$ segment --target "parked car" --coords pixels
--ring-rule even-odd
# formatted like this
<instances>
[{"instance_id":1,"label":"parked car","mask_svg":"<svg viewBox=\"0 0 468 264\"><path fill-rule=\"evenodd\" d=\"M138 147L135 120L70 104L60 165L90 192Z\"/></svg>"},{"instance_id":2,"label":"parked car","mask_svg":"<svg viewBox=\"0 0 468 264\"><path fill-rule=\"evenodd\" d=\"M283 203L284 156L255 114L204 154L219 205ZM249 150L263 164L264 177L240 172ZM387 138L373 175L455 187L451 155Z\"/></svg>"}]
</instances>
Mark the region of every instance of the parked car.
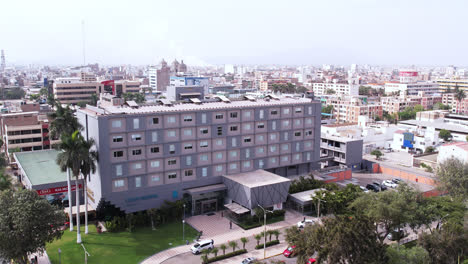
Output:
<instances>
[{"instance_id":1,"label":"parked car","mask_svg":"<svg viewBox=\"0 0 468 264\"><path fill-rule=\"evenodd\" d=\"M370 191L368 189L362 186L359 186L361 190L365 193L368 193Z\"/></svg>"},{"instance_id":2,"label":"parked car","mask_svg":"<svg viewBox=\"0 0 468 264\"><path fill-rule=\"evenodd\" d=\"M249 257L245 259L240 263L243 264L249 264L254 263L257 259L253 257Z\"/></svg>"},{"instance_id":3,"label":"parked car","mask_svg":"<svg viewBox=\"0 0 468 264\"><path fill-rule=\"evenodd\" d=\"M306 263L307 264L309 264L316 263L316 259L314 258L309 258Z\"/></svg>"},{"instance_id":4,"label":"parked car","mask_svg":"<svg viewBox=\"0 0 468 264\"><path fill-rule=\"evenodd\" d=\"M402 229L399 230L397 229L388 234L387 237L389 240L394 241L400 239L401 239L407 236L407 233Z\"/></svg>"},{"instance_id":5,"label":"parked car","mask_svg":"<svg viewBox=\"0 0 468 264\"><path fill-rule=\"evenodd\" d=\"M366 189L376 192L379 192L380 190L381 189L377 186L373 184L367 184L366 187Z\"/></svg>"},{"instance_id":6,"label":"parked car","mask_svg":"<svg viewBox=\"0 0 468 264\"><path fill-rule=\"evenodd\" d=\"M388 188L384 186L377 182L373 182L372 184L376 186L382 191L388 190L386 189Z\"/></svg>"},{"instance_id":7,"label":"parked car","mask_svg":"<svg viewBox=\"0 0 468 264\"><path fill-rule=\"evenodd\" d=\"M306 226L314 224L314 221L310 219L305 219L305 220L298 222L297 225L298 228L304 228Z\"/></svg>"},{"instance_id":8,"label":"parked car","mask_svg":"<svg viewBox=\"0 0 468 264\"><path fill-rule=\"evenodd\" d=\"M295 254L295 250L293 250L297 247L295 246L289 246L288 248L284 250L283 254L284 256L290 258L288 257L293 257Z\"/></svg>"},{"instance_id":9,"label":"parked car","mask_svg":"<svg viewBox=\"0 0 468 264\"><path fill-rule=\"evenodd\" d=\"M401 179L397 178L393 178L392 181L393 183L398 184L402 183L403 181Z\"/></svg>"},{"instance_id":10,"label":"parked car","mask_svg":"<svg viewBox=\"0 0 468 264\"><path fill-rule=\"evenodd\" d=\"M195 244L191 247L191 250L193 254L198 254L202 252L203 250L208 249L210 250L214 248L214 242L211 238L210 240L203 240Z\"/></svg>"},{"instance_id":11,"label":"parked car","mask_svg":"<svg viewBox=\"0 0 468 264\"><path fill-rule=\"evenodd\" d=\"M398 184L395 183L390 180L384 180L381 185L384 186L392 188L397 188Z\"/></svg>"}]
</instances>

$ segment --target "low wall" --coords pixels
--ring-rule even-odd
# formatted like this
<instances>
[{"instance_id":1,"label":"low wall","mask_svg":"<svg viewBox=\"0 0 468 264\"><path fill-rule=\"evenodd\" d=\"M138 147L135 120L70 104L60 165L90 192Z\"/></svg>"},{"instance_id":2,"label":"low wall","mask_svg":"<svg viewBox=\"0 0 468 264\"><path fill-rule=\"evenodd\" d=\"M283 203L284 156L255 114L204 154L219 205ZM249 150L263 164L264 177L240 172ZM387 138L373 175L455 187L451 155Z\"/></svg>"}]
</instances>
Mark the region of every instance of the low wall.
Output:
<instances>
[{"instance_id":1,"label":"low wall","mask_svg":"<svg viewBox=\"0 0 468 264\"><path fill-rule=\"evenodd\" d=\"M406 171L401 169L392 168L381 164L375 163L373 164L372 165L372 172L375 173L382 173L394 176L394 177L404 179L411 181L416 182L427 184L432 186L436 186L437 182L432 178L424 175L413 172Z\"/></svg>"},{"instance_id":2,"label":"low wall","mask_svg":"<svg viewBox=\"0 0 468 264\"><path fill-rule=\"evenodd\" d=\"M330 176L334 178L325 181L326 183L335 182L346 180L348 180L352 178L352 170L350 169L349 169L342 171L338 172L334 172L328 173L329 174L323 173L327 176Z\"/></svg>"}]
</instances>

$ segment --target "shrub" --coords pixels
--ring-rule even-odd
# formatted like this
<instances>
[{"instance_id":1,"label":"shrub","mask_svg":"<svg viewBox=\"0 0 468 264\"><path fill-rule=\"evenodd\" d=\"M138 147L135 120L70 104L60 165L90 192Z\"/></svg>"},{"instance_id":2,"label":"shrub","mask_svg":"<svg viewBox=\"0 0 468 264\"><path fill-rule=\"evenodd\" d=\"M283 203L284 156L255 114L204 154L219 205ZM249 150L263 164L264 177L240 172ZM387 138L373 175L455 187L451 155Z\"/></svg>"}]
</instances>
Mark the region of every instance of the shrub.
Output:
<instances>
[{"instance_id":1,"label":"shrub","mask_svg":"<svg viewBox=\"0 0 468 264\"><path fill-rule=\"evenodd\" d=\"M216 257L210 258L204 263L210 263L222 260L239 255L247 253L247 251L246 249L242 249L240 250L239 250L222 255Z\"/></svg>"},{"instance_id":2,"label":"shrub","mask_svg":"<svg viewBox=\"0 0 468 264\"><path fill-rule=\"evenodd\" d=\"M266 247L268 247L279 244L280 243L279 240L274 240L270 241L266 243ZM262 249L264 246L264 244L260 244L260 245L255 246L255 249Z\"/></svg>"}]
</instances>

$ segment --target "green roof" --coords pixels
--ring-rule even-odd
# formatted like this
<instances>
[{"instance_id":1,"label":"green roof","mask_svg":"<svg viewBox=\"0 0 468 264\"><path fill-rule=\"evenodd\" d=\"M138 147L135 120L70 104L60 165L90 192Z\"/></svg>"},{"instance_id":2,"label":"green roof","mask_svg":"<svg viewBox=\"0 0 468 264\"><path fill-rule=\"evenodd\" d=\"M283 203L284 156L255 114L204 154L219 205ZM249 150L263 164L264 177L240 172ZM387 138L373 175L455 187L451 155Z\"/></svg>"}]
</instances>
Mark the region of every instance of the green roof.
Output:
<instances>
[{"instance_id":1,"label":"green roof","mask_svg":"<svg viewBox=\"0 0 468 264\"><path fill-rule=\"evenodd\" d=\"M22 152L18 152L14 153L18 164L24 171L27 177L30 181L32 185L39 185L66 181L67 177L66 172L62 172L59 167L56 163L57 156L60 152L56 150L53 149L49 150L38 151Z\"/></svg>"}]
</instances>

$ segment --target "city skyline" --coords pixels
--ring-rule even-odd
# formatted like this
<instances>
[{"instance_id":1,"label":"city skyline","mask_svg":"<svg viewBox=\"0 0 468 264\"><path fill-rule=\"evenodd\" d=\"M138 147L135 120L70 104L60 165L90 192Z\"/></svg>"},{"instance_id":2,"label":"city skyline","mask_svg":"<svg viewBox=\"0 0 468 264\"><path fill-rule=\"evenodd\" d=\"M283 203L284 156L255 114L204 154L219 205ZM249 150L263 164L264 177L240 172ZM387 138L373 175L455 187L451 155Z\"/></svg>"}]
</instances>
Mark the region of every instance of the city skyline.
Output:
<instances>
[{"instance_id":1,"label":"city skyline","mask_svg":"<svg viewBox=\"0 0 468 264\"><path fill-rule=\"evenodd\" d=\"M184 60L188 65L257 64L297 65L304 64L333 64L434 65L463 65L468 56L463 53L463 29L457 20L468 5L462 1L450 1L441 6L439 1L374 1L370 0L348 1L291 1L286 4L263 1L248 2L244 1L226 2L205 1L201 2L180 1L176 4L166 1L137 1L127 5L124 1L111 2L105 1L95 2L85 1L79 5L72 5L59 1L36 2L32 1L8 2L2 6L7 10L0 19L3 37L0 48L5 50L8 64L69 64L78 65L83 63L82 42L82 20L85 24L86 62L105 64L128 64L141 65L158 63L163 57L169 62L175 58ZM458 41L448 41L456 36Z\"/></svg>"}]
</instances>

